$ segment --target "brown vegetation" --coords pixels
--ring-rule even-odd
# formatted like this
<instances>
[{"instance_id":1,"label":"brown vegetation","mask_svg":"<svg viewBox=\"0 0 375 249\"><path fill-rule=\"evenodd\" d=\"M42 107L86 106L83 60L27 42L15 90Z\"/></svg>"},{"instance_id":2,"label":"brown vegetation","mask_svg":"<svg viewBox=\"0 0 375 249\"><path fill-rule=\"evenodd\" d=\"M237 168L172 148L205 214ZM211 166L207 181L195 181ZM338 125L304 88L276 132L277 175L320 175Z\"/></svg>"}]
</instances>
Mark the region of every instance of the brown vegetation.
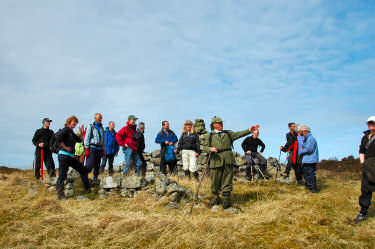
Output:
<instances>
[{"instance_id":1,"label":"brown vegetation","mask_svg":"<svg viewBox=\"0 0 375 249\"><path fill-rule=\"evenodd\" d=\"M233 194L234 207L240 209L240 214L230 214L220 209L216 214L202 204L197 203L191 216L187 215L190 205L181 203L179 209L171 210L165 207L166 203L158 202L145 192L132 199L121 198L117 193L111 193L107 199L99 199L90 194L91 200L77 200L73 198L63 201L57 201L55 192L48 191L46 187L32 179L32 172L23 172L8 174L0 178L0 248L180 248L353 248L373 248L375 243L375 208L371 206L367 221L355 225L351 221L358 212L358 197L360 193L360 181L356 176L360 173L352 171L351 167L344 162L323 162L319 165L318 176L318 194L309 194L305 189L294 184L290 185L272 181L252 183L244 182L235 182ZM179 179L180 185L195 190L197 183ZM201 195L209 194L209 180L205 179L201 189ZM336 164L350 170L333 170Z\"/></svg>"}]
</instances>

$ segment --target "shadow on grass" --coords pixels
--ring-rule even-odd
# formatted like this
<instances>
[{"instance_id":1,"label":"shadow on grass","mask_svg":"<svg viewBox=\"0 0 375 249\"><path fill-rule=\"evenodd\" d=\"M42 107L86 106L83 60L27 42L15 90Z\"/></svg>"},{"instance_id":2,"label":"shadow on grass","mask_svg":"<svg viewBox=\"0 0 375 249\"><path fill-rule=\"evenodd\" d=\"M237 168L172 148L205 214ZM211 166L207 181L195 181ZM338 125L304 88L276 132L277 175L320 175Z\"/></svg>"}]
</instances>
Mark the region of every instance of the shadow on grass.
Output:
<instances>
[{"instance_id":1,"label":"shadow on grass","mask_svg":"<svg viewBox=\"0 0 375 249\"><path fill-rule=\"evenodd\" d=\"M252 202L263 201L273 197L276 195L276 192L267 191L264 191L260 192L251 192L247 193L239 194L236 193L232 194L233 201L238 204L244 204L250 202Z\"/></svg>"}]
</instances>

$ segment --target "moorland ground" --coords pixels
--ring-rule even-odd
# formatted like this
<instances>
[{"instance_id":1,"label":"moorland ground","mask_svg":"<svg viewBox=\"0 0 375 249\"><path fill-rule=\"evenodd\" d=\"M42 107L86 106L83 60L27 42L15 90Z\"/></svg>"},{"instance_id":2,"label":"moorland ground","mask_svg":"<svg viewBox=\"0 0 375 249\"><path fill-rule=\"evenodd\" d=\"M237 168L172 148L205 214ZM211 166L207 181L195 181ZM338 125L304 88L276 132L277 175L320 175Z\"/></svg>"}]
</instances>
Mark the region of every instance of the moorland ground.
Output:
<instances>
[{"instance_id":1,"label":"moorland ground","mask_svg":"<svg viewBox=\"0 0 375 249\"><path fill-rule=\"evenodd\" d=\"M99 199L95 193L88 194L89 200L78 200L73 197L63 201L57 201L55 192L48 191L45 185L36 182L31 171L14 170L3 167L0 171L0 248L7 248L375 248L375 206L370 207L367 220L359 224L351 222L359 210L358 199L360 192L360 166L358 160L348 159L340 162L328 161L320 163L317 173L318 185L318 194L312 194L296 184L286 184L271 180L267 182L261 181L254 183L237 181L234 185L233 198L234 207L241 211L237 214L230 214L220 209L216 214L204 205L197 203L192 215L186 215L191 205L181 203L179 209L166 209L166 202L156 200L144 191L132 199L122 198L117 192L111 192L107 199ZM180 185L194 190L198 186L194 181L179 180ZM203 182L200 192L203 195L209 194L209 179Z\"/></svg>"}]
</instances>

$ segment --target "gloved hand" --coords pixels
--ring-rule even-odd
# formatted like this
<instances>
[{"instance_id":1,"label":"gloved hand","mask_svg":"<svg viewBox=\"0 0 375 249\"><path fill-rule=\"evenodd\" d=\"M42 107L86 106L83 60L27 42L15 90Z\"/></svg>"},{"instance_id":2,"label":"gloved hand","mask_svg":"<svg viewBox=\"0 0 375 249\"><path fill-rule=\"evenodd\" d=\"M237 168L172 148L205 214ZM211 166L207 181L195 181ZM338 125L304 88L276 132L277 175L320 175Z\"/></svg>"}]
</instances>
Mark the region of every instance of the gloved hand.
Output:
<instances>
[{"instance_id":1,"label":"gloved hand","mask_svg":"<svg viewBox=\"0 0 375 249\"><path fill-rule=\"evenodd\" d=\"M86 158L89 157L90 153L88 148L85 148L85 154Z\"/></svg>"},{"instance_id":2,"label":"gloved hand","mask_svg":"<svg viewBox=\"0 0 375 249\"><path fill-rule=\"evenodd\" d=\"M103 158L105 154L105 150L102 150L102 156Z\"/></svg>"}]
</instances>

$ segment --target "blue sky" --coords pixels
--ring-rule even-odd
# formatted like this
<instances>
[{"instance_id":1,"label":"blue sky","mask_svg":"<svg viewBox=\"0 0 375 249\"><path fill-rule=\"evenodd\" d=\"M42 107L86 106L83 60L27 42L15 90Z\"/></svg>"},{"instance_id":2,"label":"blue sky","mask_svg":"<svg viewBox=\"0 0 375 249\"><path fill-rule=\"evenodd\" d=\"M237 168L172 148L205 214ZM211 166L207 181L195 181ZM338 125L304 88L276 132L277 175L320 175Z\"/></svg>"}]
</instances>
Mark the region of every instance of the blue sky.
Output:
<instances>
[{"instance_id":1,"label":"blue sky","mask_svg":"<svg viewBox=\"0 0 375 249\"><path fill-rule=\"evenodd\" d=\"M62 127L66 118L74 113L84 125L93 122L94 113L102 112L104 124L114 119L117 131L124 125L129 114L134 114L146 123L146 152L159 148L153 141L163 120L169 120L174 131L179 135L183 122L188 119L202 118L208 123L215 114L224 120L224 128L236 131L245 129L254 124L261 124L260 137L266 144L265 156L278 157L278 147L285 143L288 121L309 124L319 144L320 158L358 156L358 147L367 118L375 114L374 92L375 74L375 1L124 1L34 1L0 0L0 90L2 94L0 112L3 120L0 124L0 165L24 168L31 168L34 150L31 140L35 130L41 127L41 121L45 116L54 119L51 128L56 131ZM235 143L235 149L241 153L241 139ZM121 154L115 163L124 160Z\"/></svg>"}]
</instances>

